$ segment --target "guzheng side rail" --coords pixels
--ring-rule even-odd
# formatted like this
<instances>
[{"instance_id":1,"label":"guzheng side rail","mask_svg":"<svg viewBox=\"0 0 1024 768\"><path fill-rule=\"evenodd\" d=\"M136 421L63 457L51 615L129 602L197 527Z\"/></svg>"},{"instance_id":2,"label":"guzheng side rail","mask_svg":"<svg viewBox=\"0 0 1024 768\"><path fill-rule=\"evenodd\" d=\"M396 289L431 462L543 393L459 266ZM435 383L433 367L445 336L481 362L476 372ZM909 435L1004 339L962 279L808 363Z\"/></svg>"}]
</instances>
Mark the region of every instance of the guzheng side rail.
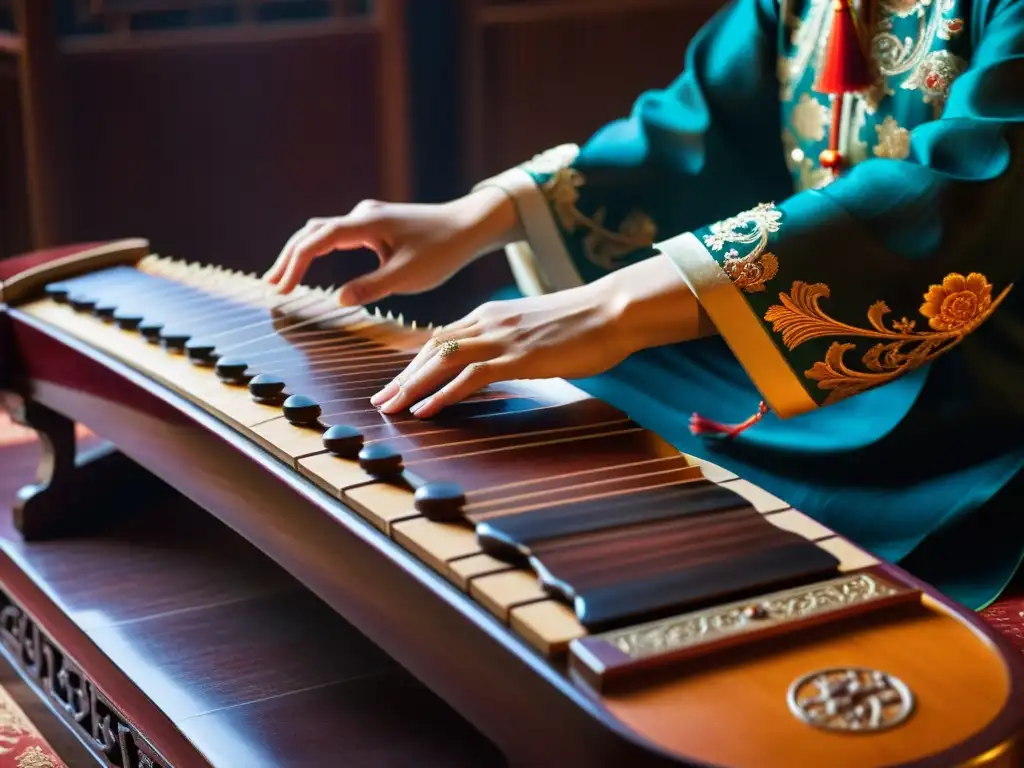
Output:
<instances>
[{"instance_id":1,"label":"guzheng side rail","mask_svg":"<svg viewBox=\"0 0 1024 768\"><path fill-rule=\"evenodd\" d=\"M125 241L45 260L4 281L0 358L14 410L43 433L66 430L66 417L88 424L133 460L184 492L280 563L493 738L516 765L891 766L1020 765L1024 759L1024 672L1019 654L977 618L894 566L876 559L771 495L716 466L680 453L615 409L561 382L498 384L430 421L380 415L367 401L430 338L430 331L338 305L332 292L303 288L284 298L268 292L255 277L151 256L144 241ZM68 461L66 440L51 437L50 477L22 497L20 524L25 536L53 536L71 523L48 498L88 488L100 470ZM121 465L112 482L129 490L134 477Z\"/></svg>"}]
</instances>

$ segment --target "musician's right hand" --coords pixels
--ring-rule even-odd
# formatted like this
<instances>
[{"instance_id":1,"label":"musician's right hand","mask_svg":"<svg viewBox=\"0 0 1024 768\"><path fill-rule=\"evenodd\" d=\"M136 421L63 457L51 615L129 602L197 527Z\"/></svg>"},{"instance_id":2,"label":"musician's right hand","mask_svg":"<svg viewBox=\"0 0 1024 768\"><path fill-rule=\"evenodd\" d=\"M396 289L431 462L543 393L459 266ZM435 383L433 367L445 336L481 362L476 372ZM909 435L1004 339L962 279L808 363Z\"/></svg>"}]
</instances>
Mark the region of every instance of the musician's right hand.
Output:
<instances>
[{"instance_id":1,"label":"musician's right hand","mask_svg":"<svg viewBox=\"0 0 1024 768\"><path fill-rule=\"evenodd\" d=\"M375 251L381 261L377 269L354 279L341 287L340 300L343 305L370 304L392 294L418 293L437 287L478 255L517 240L518 219L514 203L503 191L495 188L483 188L464 197L441 204L411 204L364 201L345 216L312 219L289 239L265 278L281 293L288 293L298 285L313 260L337 250L350 250L365 247Z\"/></svg>"}]
</instances>

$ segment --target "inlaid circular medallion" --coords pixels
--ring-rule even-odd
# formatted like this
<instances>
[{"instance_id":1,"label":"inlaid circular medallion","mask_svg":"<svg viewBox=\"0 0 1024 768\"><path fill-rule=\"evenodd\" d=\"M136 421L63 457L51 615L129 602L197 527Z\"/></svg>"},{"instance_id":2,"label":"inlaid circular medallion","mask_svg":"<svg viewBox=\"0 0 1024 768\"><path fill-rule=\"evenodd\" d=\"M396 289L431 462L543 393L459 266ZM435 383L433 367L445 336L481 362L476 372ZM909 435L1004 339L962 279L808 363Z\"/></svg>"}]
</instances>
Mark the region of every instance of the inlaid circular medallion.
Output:
<instances>
[{"instance_id":1,"label":"inlaid circular medallion","mask_svg":"<svg viewBox=\"0 0 1024 768\"><path fill-rule=\"evenodd\" d=\"M914 711L914 698L909 688L899 679L882 671L859 668L833 668L814 672L797 679L791 686L788 693L788 703L791 711L798 718L809 725L833 732L870 733L892 728L906 721Z\"/></svg>"}]
</instances>

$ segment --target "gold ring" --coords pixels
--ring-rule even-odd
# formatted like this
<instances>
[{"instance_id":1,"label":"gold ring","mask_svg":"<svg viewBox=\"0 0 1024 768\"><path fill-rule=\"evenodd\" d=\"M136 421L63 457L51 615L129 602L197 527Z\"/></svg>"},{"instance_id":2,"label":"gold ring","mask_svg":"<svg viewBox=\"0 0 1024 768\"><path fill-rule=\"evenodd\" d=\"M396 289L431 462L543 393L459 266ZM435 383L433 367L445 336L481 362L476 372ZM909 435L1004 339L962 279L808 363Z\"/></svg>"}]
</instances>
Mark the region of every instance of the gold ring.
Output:
<instances>
[{"instance_id":1,"label":"gold ring","mask_svg":"<svg viewBox=\"0 0 1024 768\"><path fill-rule=\"evenodd\" d=\"M459 349L459 342L456 340L446 340L440 345L439 354L441 358L447 358L457 353Z\"/></svg>"}]
</instances>

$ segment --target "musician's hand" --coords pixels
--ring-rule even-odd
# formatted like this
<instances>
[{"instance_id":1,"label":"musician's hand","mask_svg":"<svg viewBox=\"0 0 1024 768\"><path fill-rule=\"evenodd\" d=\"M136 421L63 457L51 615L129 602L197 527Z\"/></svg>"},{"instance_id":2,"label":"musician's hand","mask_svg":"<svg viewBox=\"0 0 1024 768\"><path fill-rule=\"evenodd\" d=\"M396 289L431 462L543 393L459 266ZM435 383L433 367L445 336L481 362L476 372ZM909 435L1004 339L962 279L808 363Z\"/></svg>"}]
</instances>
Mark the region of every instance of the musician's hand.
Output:
<instances>
[{"instance_id":1,"label":"musician's hand","mask_svg":"<svg viewBox=\"0 0 1024 768\"><path fill-rule=\"evenodd\" d=\"M410 408L419 418L428 418L444 407L460 401L485 386L501 380L588 376L607 370L625 358L627 353L615 331L613 309L600 300L591 284L583 287L548 295L484 304L465 318L439 330L399 377L371 398L371 403L380 407L384 413L394 413Z\"/></svg>"},{"instance_id":2,"label":"musician's hand","mask_svg":"<svg viewBox=\"0 0 1024 768\"><path fill-rule=\"evenodd\" d=\"M605 372L639 349L691 339L714 331L696 300L667 258L660 255L612 273L592 284L547 295L485 304L460 321L440 329L401 374L371 398L371 403L389 415L409 408L418 418L427 418L494 382L518 379L581 378Z\"/></svg>"},{"instance_id":3,"label":"musician's hand","mask_svg":"<svg viewBox=\"0 0 1024 768\"><path fill-rule=\"evenodd\" d=\"M365 247L377 252L381 265L375 270L352 280L341 288L341 303L347 305L370 304L394 293L404 294L417 293L437 287L478 255L517 239L518 218L513 201L500 189L484 188L462 198L441 204L401 204L364 201L345 216L312 219L289 239L265 279L285 295L297 286L313 260L336 250L351 250Z\"/></svg>"}]
</instances>

